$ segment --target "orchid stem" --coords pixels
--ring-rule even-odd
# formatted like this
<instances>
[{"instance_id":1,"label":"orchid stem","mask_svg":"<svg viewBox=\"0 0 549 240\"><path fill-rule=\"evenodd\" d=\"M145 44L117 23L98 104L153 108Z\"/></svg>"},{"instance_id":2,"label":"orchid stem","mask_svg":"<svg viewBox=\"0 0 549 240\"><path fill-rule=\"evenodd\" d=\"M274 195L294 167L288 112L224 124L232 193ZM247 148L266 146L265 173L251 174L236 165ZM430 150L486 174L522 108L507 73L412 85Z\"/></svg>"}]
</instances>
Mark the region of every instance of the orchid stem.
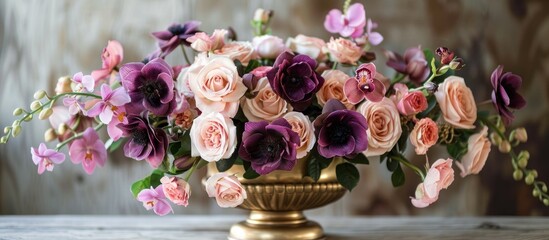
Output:
<instances>
[{"instance_id":1,"label":"orchid stem","mask_svg":"<svg viewBox=\"0 0 549 240\"><path fill-rule=\"evenodd\" d=\"M188 56L185 50L185 48L184 44L179 45L181 46L182 52L186 62L187 62L188 65L191 65L191 61L190 61Z\"/></svg>"},{"instance_id":2,"label":"orchid stem","mask_svg":"<svg viewBox=\"0 0 549 240\"><path fill-rule=\"evenodd\" d=\"M81 133L76 134L62 142L58 144L57 145L55 150L58 151L64 146L70 142L74 140L83 136L84 132L79 132ZM93 128L95 132L96 131L97 131L105 125L102 123L101 123L99 124Z\"/></svg>"}]
</instances>

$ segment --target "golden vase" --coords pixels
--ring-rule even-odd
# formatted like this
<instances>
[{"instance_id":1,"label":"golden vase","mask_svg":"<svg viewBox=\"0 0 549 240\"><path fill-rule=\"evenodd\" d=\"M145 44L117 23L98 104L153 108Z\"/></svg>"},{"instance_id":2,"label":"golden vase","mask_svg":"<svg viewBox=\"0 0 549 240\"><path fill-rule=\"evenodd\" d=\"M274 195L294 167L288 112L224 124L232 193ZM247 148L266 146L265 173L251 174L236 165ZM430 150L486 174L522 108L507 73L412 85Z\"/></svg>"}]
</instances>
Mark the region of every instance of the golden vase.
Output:
<instances>
[{"instance_id":1,"label":"golden vase","mask_svg":"<svg viewBox=\"0 0 549 240\"><path fill-rule=\"evenodd\" d=\"M303 215L303 210L311 209L323 206L340 199L347 191L337 182L335 167L343 160L336 157L328 167L322 170L320 178L317 182L306 176L307 159L299 159L292 171L277 170L254 179L243 179L244 169L241 165L235 165L226 172L237 176L247 193L247 199L238 207L251 210L248 220L237 223L230 228L229 240L253 240L260 239L277 240L298 239L307 240L325 239L323 229L318 223L309 220ZM218 172L214 164L208 164L208 176Z\"/></svg>"}]
</instances>

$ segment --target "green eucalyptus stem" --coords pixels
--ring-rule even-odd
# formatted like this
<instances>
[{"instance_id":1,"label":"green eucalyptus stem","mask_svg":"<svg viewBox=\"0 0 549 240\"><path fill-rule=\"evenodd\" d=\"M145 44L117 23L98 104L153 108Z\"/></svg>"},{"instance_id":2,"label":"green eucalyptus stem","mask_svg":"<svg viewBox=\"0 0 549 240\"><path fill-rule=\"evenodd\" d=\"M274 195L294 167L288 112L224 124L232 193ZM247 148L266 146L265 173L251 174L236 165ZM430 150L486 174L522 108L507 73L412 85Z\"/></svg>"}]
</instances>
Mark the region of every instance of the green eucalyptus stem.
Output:
<instances>
[{"instance_id":1,"label":"green eucalyptus stem","mask_svg":"<svg viewBox=\"0 0 549 240\"><path fill-rule=\"evenodd\" d=\"M64 146L70 142L74 140L83 136L84 132L81 132L76 134L62 142L58 144L57 145L55 150L58 151ZM101 123L99 124L93 128L95 132L102 128L105 124Z\"/></svg>"},{"instance_id":2,"label":"green eucalyptus stem","mask_svg":"<svg viewBox=\"0 0 549 240\"><path fill-rule=\"evenodd\" d=\"M389 157L398 161L407 167L411 169L417 174L421 177L422 181L425 179L425 175L422 170L421 170L416 166L414 165L402 156L400 155L390 155Z\"/></svg>"}]
</instances>

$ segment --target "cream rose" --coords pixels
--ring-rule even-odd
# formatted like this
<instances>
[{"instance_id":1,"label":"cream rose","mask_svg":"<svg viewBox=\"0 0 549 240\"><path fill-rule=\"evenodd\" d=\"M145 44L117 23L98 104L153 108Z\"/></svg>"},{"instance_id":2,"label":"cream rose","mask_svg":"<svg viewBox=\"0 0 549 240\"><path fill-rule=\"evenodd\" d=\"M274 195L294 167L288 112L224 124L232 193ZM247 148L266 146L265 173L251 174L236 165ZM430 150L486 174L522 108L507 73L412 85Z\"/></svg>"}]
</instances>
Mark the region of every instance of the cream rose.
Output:
<instances>
[{"instance_id":1,"label":"cream rose","mask_svg":"<svg viewBox=\"0 0 549 240\"><path fill-rule=\"evenodd\" d=\"M321 39L313 37L306 36L301 34L293 38L289 38L286 42L286 46L293 51L302 54L307 55L312 58L317 60L319 62L326 60L326 55L323 51L323 49L327 44Z\"/></svg>"},{"instance_id":2,"label":"cream rose","mask_svg":"<svg viewBox=\"0 0 549 240\"><path fill-rule=\"evenodd\" d=\"M437 143L438 137L438 128L436 123L432 119L428 118L423 118L415 124L413 129L410 134L409 138L412 145L415 146L415 150L416 154L421 155L426 154L427 150L431 147Z\"/></svg>"},{"instance_id":3,"label":"cream rose","mask_svg":"<svg viewBox=\"0 0 549 240\"><path fill-rule=\"evenodd\" d=\"M461 170L461 176L464 177L471 174L477 174L481 171L484 166L490 152L491 148L490 142L487 137L488 129L485 125L481 131L481 132L471 135L468 140L468 150L466 154L462 157L461 162L456 162L457 167Z\"/></svg>"},{"instance_id":4,"label":"cream rose","mask_svg":"<svg viewBox=\"0 0 549 240\"><path fill-rule=\"evenodd\" d=\"M236 176L225 173L216 173L209 178L206 182L206 190L209 197L215 197L217 204L221 207L226 208L231 207L235 207L243 203L243 202L247 197L246 191L238 180Z\"/></svg>"},{"instance_id":5,"label":"cream rose","mask_svg":"<svg viewBox=\"0 0 549 240\"><path fill-rule=\"evenodd\" d=\"M466 85L463 78L455 76L451 76L446 78L443 83L438 86L438 91L434 93L443 115L445 121L457 128L468 129L473 129L477 116L477 109L472 92Z\"/></svg>"},{"instance_id":6,"label":"cream rose","mask_svg":"<svg viewBox=\"0 0 549 240\"><path fill-rule=\"evenodd\" d=\"M402 131L399 113L394 103L389 98L384 98L379 102L366 101L358 107L357 112L361 113L367 120L368 127L367 131L368 141L368 149L364 152L365 156L378 156L388 151L390 151L397 142L401 135Z\"/></svg>"},{"instance_id":7,"label":"cream rose","mask_svg":"<svg viewBox=\"0 0 549 240\"><path fill-rule=\"evenodd\" d=\"M197 77L197 75L204 66L208 63L210 59L208 57L207 53L199 53L195 58L193 64L185 68L183 68L177 78L175 85L176 90L181 93L185 96L191 98L189 97L194 97L194 93L191 89L190 84L191 80L195 80Z\"/></svg>"},{"instance_id":8,"label":"cream rose","mask_svg":"<svg viewBox=\"0 0 549 240\"><path fill-rule=\"evenodd\" d=\"M194 119L190 132L191 144L191 156L199 156L203 159L209 162L216 161L223 159L229 158L235 150L237 142L236 128L231 119L219 113L212 112L208 114L203 114Z\"/></svg>"},{"instance_id":9,"label":"cream rose","mask_svg":"<svg viewBox=\"0 0 549 240\"><path fill-rule=\"evenodd\" d=\"M287 49L282 39L278 37L270 35L262 35L264 36L253 37L252 43L256 52L260 57L265 58L273 59L277 57L281 53Z\"/></svg>"},{"instance_id":10,"label":"cream rose","mask_svg":"<svg viewBox=\"0 0 549 240\"><path fill-rule=\"evenodd\" d=\"M197 64L197 66L192 66L187 70L183 82L183 86L188 85L195 97L196 107L204 113L219 112L228 117L234 117L238 110L240 98L245 94L246 88L238 74L236 67L232 60L226 57L211 57L205 60L201 59L193 64Z\"/></svg>"},{"instance_id":11,"label":"cream rose","mask_svg":"<svg viewBox=\"0 0 549 240\"><path fill-rule=\"evenodd\" d=\"M316 95L318 102L321 106L324 106L326 102L330 99L336 99L343 103L347 109L354 109L354 105L350 103L344 93L344 85L347 79L352 78L340 70L328 70L323 72L322 77L326 80Z\"/></svg>"},{"instance_id":12,"label":"cream rose","mask_svg":"<svg viewBox=\"0 0 549 240\"><path fill-rule=\"evenodd\" d=\"M255 90L253 91L257 93L255 97L250 99L246 98L242 99L242 111L249 121L259 121L266 120L270 122L275 120L283 116L287 112L292 110L291 104L289 104L272 90L267 78L264 77L259 80Z\"/></svg>"},{"instance_id":13,"label":"cream rose","mask_svg":"<svg viewBox=\"0 0 549 240\"><path fill-rule=\"evenodd\" d=\"M292 126L292 130L298 134L300 138L300 144L297 149L297 158L299 159L305 157L309 151L313 148L316 140L312 123L307 116L300 112L289 112L283 116L290 124Z\"/></svg>"},{"instance_id":14,"label":"cream rose","mask_svg":"<svg viewBox=\"0 0 549 240\"><path fill-rule=\"evenodd\" d=\"M254 49L252 43L245 41L236 41L224 45L222 48L214 51L214 54L220 56L224 56L228 57L233 60L239 60L245 67L249 62L250 60L258 58L257 54Z\"/></svg>"},{"instance_id":15,"label":"cream rose","mask_svg":"<svg viewBox=\"0 0 549 240\"><path fill-rule=\"evenodd\" d=\"M323 50L330 53L330 60L346 64L356 64L356 62L361 56L362 51L355 43L349 40L342 38L335 39L332 37Z\"/></svg>"}]
</instances>

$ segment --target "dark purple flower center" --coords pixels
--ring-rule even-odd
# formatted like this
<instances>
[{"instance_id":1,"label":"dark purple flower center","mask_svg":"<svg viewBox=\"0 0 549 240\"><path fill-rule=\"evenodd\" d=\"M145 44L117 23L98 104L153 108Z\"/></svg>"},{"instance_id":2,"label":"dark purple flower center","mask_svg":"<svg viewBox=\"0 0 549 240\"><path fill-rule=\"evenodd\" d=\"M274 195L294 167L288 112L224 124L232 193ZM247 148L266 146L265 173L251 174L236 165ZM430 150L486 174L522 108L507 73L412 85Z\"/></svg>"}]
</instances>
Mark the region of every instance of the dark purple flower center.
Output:
<instances>
[{"instance_id":1,"label":"dark purple flower center","mask_svg":"<svg viewBox=\"0 0 549 240\"><path fill-rule=\"evenodd\" d=\"M186 27L185 25L181 25L177 24L169 27L168 30L170 32L174 35L178 35L182 34L186 32Z\"/></svg>"},{"instance_id":2,"label":"dark purple flower center","mask_svg":"<svg viewBox=\"0 0 549 240\"><path fill-rule=\"evenodd\" d=\"M346 124L344 124L340 122L335 122L327 129L328 131L328 135L330 139L330 142L335 145L340 145L344 144L348 142L348 139L352 132L351 128Z\"/></svg>"},{"instance_id":3,"label":"dark purple flower center","mask_svg":"<svg viewBox=\"0 0 549 240\"><path fill-rule=\"evenodd\" d=\"M259 159L263 159L269 162L278 157L280 154L283 144L276 139L272 137L266 137L264 140L259 143L257 148L255 152L252 153L252 158Z\"/></svg>"},{"instance_id":4,"label":"dark purple flower center","mask_svg":"<svg viewBox=\"0 0 549 240\"><path fill-rule=\"evenodd\" d=\"M142 130L137 130L132 132L132 139L134 143L141 145L147 145L149 142L148 134L146 130L144 129L140 129Z\"/></svg>"},{"instance_id":5,"label":"dark purple flower center","mask_svg":"<svg viewBox=\"0 0 549 240\"><path fill-rule=\"evenodd\" d=\"M168 89L166 85L161 83L160 81L149 80L144 82L144 84L139 87L140 92L142 93L148 103L153 107L160 107L162 103L161 102L161 98L167 94L168 93Z\"/></svg>"}]
</instances>

